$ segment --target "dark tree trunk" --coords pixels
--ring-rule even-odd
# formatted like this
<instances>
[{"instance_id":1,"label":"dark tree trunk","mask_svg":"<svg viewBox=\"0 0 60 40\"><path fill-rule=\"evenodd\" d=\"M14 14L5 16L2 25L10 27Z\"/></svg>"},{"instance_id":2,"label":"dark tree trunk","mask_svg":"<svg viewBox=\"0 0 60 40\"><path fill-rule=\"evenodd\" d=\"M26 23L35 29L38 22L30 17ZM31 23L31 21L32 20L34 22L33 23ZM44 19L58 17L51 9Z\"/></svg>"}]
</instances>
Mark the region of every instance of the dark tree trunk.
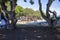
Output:
<instances>
[{"instance_id":1,"label":"dark tree trunk","mask_svg":"<svg viewBox=\"0 0 60 40\"><path fill-rule=\"evenodd\" d=\"M15 11L14 13L15 9L16 3L17 0L14 0L10 1L11 5L10 3L11 7L11 13L10 11L11 15L11 23L12 27L16 28L16 23L17 21L15 17Z\"/></svg>"},{"instance_id":2,"label":"dark tree trunk","mask_svg":"<svg viewBox=\"0 0 60 40\"><path fill-rule=\"evenodd\" d=\"M50 16L49 12L49 9L54 0L48 0L47 6L46 9L46 17L44 14L42 10L42 7L41 0L38 0L39 5L39 9L43 18L48 22L50 27L53 27L53 23L52 25Z\"/></svg>"},{"instance_id":3,"label":"dark tree trunk","mask_svg":"<svg viewBox=\"0 0 60 40\"><path fill-rule=\"evenodd\" d=\"M0 3L1 6L3 11L1 12L5 13L6 17L8 17L7 20L8 18L7 22L7 26L9 26L10 22L9 24L9 19L8 12L11 18L11 23L12 27L16 28L16 23L17 21L15 17L15 11L14 13L15 9L15 8L17 0L1 0ZM7 7L5 6L5 2L8 2L6 1L10 1L11 11L9 12L7 11ZM1 11L1 10L0 9L0 11Z\"/></svg>"},{"instance_id":4,"label":"dark tree trunk","mask_svg":"<svg viewBox=\"0 0 60 40\"><path fill-rule=\"evenodd\" d=\"M10 12L11 14L11 23L12 27L16 28L16 24L17 20L15 17L14 12Z\"/></svg>"}]
</instances>

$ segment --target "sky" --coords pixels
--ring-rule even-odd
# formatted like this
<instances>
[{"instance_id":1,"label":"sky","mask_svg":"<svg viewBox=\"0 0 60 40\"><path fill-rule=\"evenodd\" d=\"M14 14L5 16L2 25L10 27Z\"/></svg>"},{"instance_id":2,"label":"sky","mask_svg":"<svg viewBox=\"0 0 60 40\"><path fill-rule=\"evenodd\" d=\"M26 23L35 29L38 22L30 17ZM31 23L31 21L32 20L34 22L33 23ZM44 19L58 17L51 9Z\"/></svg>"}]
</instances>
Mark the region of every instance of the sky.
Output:
<instances>
[{"instance_id":1,"label":"sky","mask_svg":"<svg viewBox=\"0 0 60 40\"><path fill-rule=\"evenodd\" d=\"M17 3L17 5L22 6L24 8L32 8L34 10L39 10L38 0L33 0L34 2L34 4L32 6L29 2L29 0L26 1L28 2L24 2L23 0L18 0ZM55 0L52 4L50 8L51 11L56 11L58 16L59 14L60 16L60 2L57 0ZM46 5L48 2L48 0L41 0L42 5L42 9L45 13L46 9Z\"/></svg>"}]
</instances>

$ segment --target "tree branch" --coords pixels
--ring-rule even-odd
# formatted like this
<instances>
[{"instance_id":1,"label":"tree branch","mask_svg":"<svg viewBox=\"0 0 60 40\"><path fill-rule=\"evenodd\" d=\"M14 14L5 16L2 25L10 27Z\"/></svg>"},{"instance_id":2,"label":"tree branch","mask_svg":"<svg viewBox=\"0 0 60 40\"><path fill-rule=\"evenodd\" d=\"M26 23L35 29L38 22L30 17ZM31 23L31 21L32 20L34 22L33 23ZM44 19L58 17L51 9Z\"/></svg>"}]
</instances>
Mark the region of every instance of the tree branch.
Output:
<instances>
[{"instance_id":1,"label":"tree branch","mask_svg":"<svg viewBox=\"0 0 60 40\"><path fill-rule=\"evenodd\" d=\"M38 0L39 8L40 11L43 18L46 19L47 19L42 10L42 7L41 0Z\"/></svg>"},{"instance_id":2,"label":"tree branch","mask_svg":"<svg viewBox=\"0 0 60 40\"><path fill-rule=\"evenodd\" d=\"M49 9L52 4L54 0L48 0L46 11L47 18L50 18Z\"/></svg>"},{"instance_id":3,"label":"tree branch","mask_svg":"<svg viewBox=\"0 0 60 40\"><path fill-rule=\"evenodd\" d=\"M54 13L53 14L57 19L56 13L57 15L56 11L53 11L53 12L49 10L50 13Z\"/></svg>"}]
</instances>

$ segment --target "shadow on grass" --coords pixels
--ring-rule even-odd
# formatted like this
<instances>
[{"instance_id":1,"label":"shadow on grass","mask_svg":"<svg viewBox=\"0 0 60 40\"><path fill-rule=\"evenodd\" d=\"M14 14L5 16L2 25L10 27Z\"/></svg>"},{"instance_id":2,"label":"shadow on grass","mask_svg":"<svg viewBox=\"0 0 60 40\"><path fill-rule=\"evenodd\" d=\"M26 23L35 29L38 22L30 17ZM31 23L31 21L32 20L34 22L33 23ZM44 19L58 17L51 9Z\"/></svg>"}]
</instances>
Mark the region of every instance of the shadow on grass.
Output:
<instances>
[{"instance_id":1,"label":"shadow on grass","mask_svg":"<svg viewBox=\"0 0 60 40\"><path fill-rule=\"evenodd\" d=\"M6 35L5 38L1 39L2 40L60 40L58 39L57 39L56 35L56 31L54 27L53 29L49 27L39 27L31 25L17 25L18 27L17 26L16 30L9 31L9 30L6 31L1 34Z\"/></svg>"}]
</instances>

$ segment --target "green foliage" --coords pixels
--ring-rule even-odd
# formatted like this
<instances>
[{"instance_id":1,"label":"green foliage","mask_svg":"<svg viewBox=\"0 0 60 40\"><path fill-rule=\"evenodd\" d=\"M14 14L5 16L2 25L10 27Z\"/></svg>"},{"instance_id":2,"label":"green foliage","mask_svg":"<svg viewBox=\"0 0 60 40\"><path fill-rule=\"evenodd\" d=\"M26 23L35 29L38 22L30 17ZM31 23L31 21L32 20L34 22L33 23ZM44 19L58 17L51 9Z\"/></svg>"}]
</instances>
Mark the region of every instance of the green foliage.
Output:
<instances>
[{"instance_id":1,"label":"green foliage","mask_svg":"<svg viewBox=\"0 0 60 40\"><path fill-rule=\"evenodd\" d=\"M40 19L41 15L39 11L34 11L33 16L37 17L38 19L39 17Z\"/></svg>"},{"instance_id":2,"label":"green foliage","mask_svg":"<svg viewBox=\"0 0 60 40\"><path fill-rule=\"evenodd\" d=\"M29 16L39 18L41 18L40 12L39 11L35 11L30 8L26 8L23 10L23 14L26 16Z\"/></svg>"},{"instance_id":3,"label":"green foliage","mask_svg":"<svg viewBox=\"0 0 60 40\"><path fill-rule=\"evenodd\" d=\"M16 16L20 17L21 16L29 16L33 17L40 18L41 16L39 11L35 11L30 8L25 8L25 9L20 6L16 6L15 10Z\"/></svg>"},{"instance_id":4,"label":"green foliage","mask_svg":"<svg viewBox=\"0 0 60 40\"><path fill-rule=\"evenodd\" d=\"M18 17L23 15L26 16L30 16L39 18L40 16L40 15L39 11L35 11L30 8L25 8L25 9L20 6L17 5L15 8L15 10L16 16L15 14L16 18L18 15ZM7 7L7 11L11 11L11 8L10 1L4 0L5 4ZM34 1L32 0L28 1L32 4L34 4ZM25 3L27 0L24 0Z\"/></svg>"},{"instance_id":5,"label":"green foliage","mask_svg":"<svg viewBox=\"0 0 60 40\"><path fill-rule=\"evenodd\" d=\"M5 3L5 4L7 7L7 11L11 11L11 8L9 0L8 2Z\"/></svg>"},{"instance_id":6,"label":"green foliage","mask_svg":"<svg viewBox=\"0 0 60 40\"><path fill-rule=\"evenodd\" d=\"M25 8L23 12L25 16L32 16L32 13L35 11L29 8Z\"/></svg>"},{"instance_id":7,"label":"green foliage","mask_svg":"<svg viewBox=\"0 0 60 40\"><path fill-rule=\"evenodd\" d=\"M15 10L16 16L20 16L22 11L23 11L23 8L20 6L16 6Z\"/></svg>"}]
</instances>

